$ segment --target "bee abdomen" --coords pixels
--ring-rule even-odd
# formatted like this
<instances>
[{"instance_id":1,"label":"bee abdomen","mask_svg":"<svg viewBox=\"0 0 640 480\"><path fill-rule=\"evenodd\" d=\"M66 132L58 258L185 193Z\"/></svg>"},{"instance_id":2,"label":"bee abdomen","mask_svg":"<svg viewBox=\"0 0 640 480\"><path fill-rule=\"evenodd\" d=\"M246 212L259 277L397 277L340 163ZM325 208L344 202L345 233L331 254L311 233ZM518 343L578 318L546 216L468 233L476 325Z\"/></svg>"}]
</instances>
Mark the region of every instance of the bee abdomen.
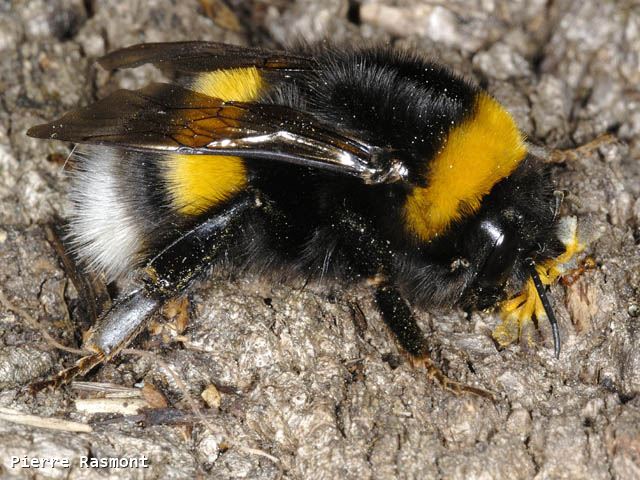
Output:
<instances>
[{"instance_id":1,"label":"bee abdomen","mask_svg":"<svg viewBox=\"0 0 640 480\"><path fill-rule=\"evenodd\" d=\"M144 243L144 228L140 221L140 193L128 192L124 187L124 179L119 173L127 157L123 151L111 148L91 147L80 147L73 153L72 160L74 166L70 196L72 207L69 223L69 233L68 238L71 249L88 270L104 273L108 280L112 280L120 276L139 260Z\"/></svg>"},{"instance_id":2,"label":"bee abdomen","mask_svg":"<svg viewBox=\"0 0 640 480\"><path fill-rule=\"evenodd\" d=\"M245 188L247 183L246 169L242 160L236 157L168 154L128 150L98 146L77 148L72 158L74 165L71 195L72 207L69 229L69 243L75 254L88 270L104 273L108 280L114 280L133 268L142 264L195 221L213 211Z\"/></svg>"}]
</instances>

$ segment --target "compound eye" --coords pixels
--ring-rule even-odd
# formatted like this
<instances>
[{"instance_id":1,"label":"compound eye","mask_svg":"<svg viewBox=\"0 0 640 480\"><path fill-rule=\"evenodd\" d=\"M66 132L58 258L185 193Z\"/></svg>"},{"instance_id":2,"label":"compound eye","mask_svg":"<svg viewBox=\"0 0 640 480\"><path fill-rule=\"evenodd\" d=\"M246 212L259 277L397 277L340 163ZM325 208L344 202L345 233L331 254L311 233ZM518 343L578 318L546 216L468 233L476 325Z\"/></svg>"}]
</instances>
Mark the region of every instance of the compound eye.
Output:
<instances>
[{"instance_id":1,"label":"compound eye","mask_svg":"<svg viewBox=\"0 0 640 480\"><path fill-rule=\"evenodd\" d=\"M519 244L517 232L503 225L498 224L490 220L485 220L480 223L480 228L487 238L487 241L491 246L482 266L479 272L478 281L480 285L485 287L501 285L505 283L512 271L518 255L518 248Z\"/></svg>"}]
</instances>

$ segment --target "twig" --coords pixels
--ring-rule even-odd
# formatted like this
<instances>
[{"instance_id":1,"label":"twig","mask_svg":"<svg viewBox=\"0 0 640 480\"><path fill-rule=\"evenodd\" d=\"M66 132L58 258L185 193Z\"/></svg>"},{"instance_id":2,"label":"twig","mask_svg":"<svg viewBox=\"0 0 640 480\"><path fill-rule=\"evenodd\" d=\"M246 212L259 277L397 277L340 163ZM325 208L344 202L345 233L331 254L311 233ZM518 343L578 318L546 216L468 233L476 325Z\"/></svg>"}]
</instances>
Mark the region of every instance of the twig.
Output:
<instances>
[{"instance_id":1,"label":"twig","mask_svg":"<svg viewBox=\"0 0 640 480\"><path fill-rule=\"evenodd\" d=\"M85 423L71 421L50 417L43 417L25 414L19 411L7 408L0 407L0 419L10 422L34 427L71 432L78 432L87 433L92 432L91 426Z\"/></svg>"},{"instance_id":2,"label":"twig","mask_svg":"<svg viewBox=\"0 0 640 480\"><path fill-rule=\"evenodd\" d=\"M118 384L97 382L77 381L73 381L71 384L71 388L78 391L87 392L101 395L105 398L141 398L141 393L140 389L127 387Z\"/></svg>"},{"instance_id":3,"label":"twig","mask_svg":"<svg viewBox=\"0 0 640 480\"><path fill-rule=\"evenodd\" d=\"M76 410L87 414L110 413L118 413L124 415L130 415L137 414L141 409L150 407L145 399L135 398L89 398L87 399L76 399L75 404Z\"/></svg>"}]
</instances>

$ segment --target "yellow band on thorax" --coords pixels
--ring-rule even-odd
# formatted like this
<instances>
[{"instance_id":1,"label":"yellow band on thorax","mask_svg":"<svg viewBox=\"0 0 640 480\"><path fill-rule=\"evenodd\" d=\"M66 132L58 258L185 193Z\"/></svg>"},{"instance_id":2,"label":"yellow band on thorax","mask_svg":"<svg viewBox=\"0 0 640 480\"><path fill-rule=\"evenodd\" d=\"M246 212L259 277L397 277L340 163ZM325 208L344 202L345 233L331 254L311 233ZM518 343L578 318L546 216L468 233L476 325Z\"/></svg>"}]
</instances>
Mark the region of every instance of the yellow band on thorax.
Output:
<instances>
[{"instance_id":1,"label":"yellow band on thorax","mask_svg":"<svg viewBox=\"0 0 640 480\"><path fill-rule=\"evenodd\" d=\"M427 187L415 187L409 195L405 204L405 217L407 228L421 240L428 241L444 233L452 223L477 211L483 198L497 182L511 174L527 153L523 137L509 113L494 99L484 92L477 96L473 116L451 130L442 148L431 162L427 171Z\"/></svg>"}]
</instances>

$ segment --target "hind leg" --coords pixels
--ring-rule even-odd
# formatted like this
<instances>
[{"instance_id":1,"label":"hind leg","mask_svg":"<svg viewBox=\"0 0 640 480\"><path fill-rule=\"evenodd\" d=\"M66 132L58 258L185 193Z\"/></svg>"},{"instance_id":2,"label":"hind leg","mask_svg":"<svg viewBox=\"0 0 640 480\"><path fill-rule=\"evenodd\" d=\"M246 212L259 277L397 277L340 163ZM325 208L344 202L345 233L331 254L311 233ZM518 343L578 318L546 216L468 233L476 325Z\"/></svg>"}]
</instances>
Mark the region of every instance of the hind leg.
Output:
<instances>
[{"instance_id":1,"label":"hind leg","mask_svg":"<svg viewBox=\"0 0 640 480\"><path fill-rule=\"evenodd\" d=\"M150 319L166 300L182 294L194 280L208 267L218 254L234 243L239 233L238 227L249 212L257 208L258 203L254 194L247 193L234 198L222 211L189 230L150 260L143 270L144 286L118 299L107 312L100 316L95 325L88 331L83 343L83 349L91 353L81 359L72 367L62 371L49 379L32 384L29 389L34 393L48 387L56 388L71 381L76 376L83 375L99 364L112 358L130 343L145 327Z\"/></svg>"},{"instance_id":2,"label":"hind leg","mask_svg":"<svg viewBox=\"0 0 640 480\"><path fill-rule=\"evenodd\" d=\"M424 368L430 378L436 380L444 389L457 395L466 392L494 400L493 395L488 391L461 383L451 379L441 370L429 356L428 349L428 343L423 333L419 327L407 303L401 296L398 289L384 281L377 286L375 296L378 308L385 323L394 334L400 344L409 355L413 366Z\"/></svg>"}]
</instances>

